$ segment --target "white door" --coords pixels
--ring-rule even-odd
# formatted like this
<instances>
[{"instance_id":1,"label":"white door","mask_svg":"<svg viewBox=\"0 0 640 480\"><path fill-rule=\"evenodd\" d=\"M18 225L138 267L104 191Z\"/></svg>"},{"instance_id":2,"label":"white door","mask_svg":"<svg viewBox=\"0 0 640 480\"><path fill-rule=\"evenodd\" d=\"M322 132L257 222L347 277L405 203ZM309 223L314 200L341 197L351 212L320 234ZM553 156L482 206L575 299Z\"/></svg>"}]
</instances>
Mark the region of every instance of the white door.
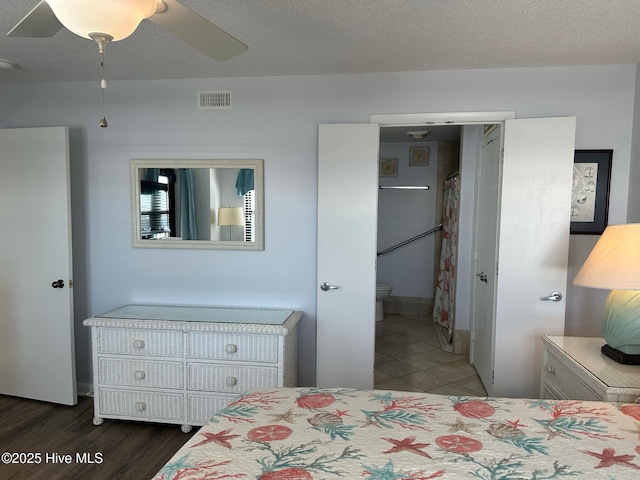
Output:
<instances>
[{"instance_id":1,"label":"white door","mask_svg":"<svg viewBox=\"0 0 640 480\"><path fill-rule=\"evenodd\" d=\"M501 130L500 125L495 134L488 142L481 146L477 169L477 200L475 250L474 255L475 261L474 300L472 334L471 362L475 367L488 392L492 383L494 351L494 311L496 276L497 233L497 220L499 213L499 189Z\"/></svg>"},{"instance_id":2,"label":"white door","mask_svg":"<svg viewBox=\"0 0 640 480\"><path fill-rule=\"evenodd\" d=\"M504 132L504 151L499 222L498 271L495 310L494 354L494 383L489 395L537 398L539 393L543 335L564 335L564 328L570 222L570 204L575 136L575 117L506 120ZM556 291L564 295L560 301L544 300Z\"/></svg>"},{"instance_id":3,"label":"white door","mask_svg":"<svg viewBox=\"0 0 640 480\"><path fill-rule=\"evenodd\" d=\"M321 387L348 387L369 389L373 386L375 324L375 304L377 228L379 126L375 124L360 124L342 125L319 125L318 247L317 260L317 358L316 384Z\"/></svg>"},{"instance_id":4,"label":"white door","mask_svg":"<svg viewBox=\"0 0 640 480\"><path fill-rule=\"evenodd\" d=\"M0 130L0 166L2 170L0 177L0 303L0 394L22 397L70 405L77 404L76 392L71 280L71 243L68 130L63 127Z\"/></svg>"}]
</instances>

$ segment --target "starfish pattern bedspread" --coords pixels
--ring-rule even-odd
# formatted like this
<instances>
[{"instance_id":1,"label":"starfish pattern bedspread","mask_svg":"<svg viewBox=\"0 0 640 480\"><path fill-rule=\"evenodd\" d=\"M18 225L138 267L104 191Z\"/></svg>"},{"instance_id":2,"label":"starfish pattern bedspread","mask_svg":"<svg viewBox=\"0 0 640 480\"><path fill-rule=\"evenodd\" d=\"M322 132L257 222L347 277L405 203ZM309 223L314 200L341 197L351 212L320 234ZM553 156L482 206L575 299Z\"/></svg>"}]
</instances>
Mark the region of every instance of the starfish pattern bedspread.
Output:
<instances>
[{"instance_id":1,"label":"starfish pattern bedspread","mask_svg":"<svg viewBox=\"0 0 640 480\"><path fill-rule=\"evenodd\" d=\"M600 402L446 396L424 393L336 388L283 388L247 392L223 408L179 450L153 479L158 480L208 480L223 479L300 480L337 478L374 480L475 479L527 479L534 480L557 479L621 480L640 479L640 404L617 404Z\"/></svg>"}]
</instances>

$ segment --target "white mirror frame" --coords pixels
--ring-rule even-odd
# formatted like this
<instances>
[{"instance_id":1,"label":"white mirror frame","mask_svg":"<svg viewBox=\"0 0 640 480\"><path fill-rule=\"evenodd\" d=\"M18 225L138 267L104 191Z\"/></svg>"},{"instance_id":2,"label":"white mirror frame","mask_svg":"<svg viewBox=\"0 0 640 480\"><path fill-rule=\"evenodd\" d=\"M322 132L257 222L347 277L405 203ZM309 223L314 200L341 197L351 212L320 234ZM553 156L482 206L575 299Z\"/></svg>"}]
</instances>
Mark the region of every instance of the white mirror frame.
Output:
<instances>
[{"instance_id":1,"label":"white mirror frame","mask_svg":"<svg viewBox=\"0 0 640 480\"><path fill-rule=\"evenodd\" d=\"M240 250L264 250L264 175L262 159L131 159L130 164L132 221L133 246L138 248L205 249ZM254 185L256 205L255 214L255 242L164 239L142 240L141 223L141 207L140 203L141 193L141 180L139 174L140 168L171 168L175 169L186 168L227 168L238 169L247 168L254 169Z\"/></svg>"}]
</instances>

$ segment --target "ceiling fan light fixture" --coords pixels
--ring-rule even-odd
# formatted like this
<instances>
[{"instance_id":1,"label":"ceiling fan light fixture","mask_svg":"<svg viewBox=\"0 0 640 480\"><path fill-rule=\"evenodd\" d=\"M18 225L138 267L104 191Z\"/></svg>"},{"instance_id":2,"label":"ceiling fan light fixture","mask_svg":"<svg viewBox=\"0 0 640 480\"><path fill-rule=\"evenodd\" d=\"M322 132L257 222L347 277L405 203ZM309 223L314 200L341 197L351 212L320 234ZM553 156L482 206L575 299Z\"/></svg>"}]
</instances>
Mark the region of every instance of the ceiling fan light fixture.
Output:
<instances>
[{"instance_id":1,"label":"ceiling fan light fixture","mask_svg":"<svg viewBox=\"0 0 640 480\"><path fill-rule=\"evenodd\" d=\"M157 0L46 0L60 22L69 30L79 36L86 38L93 38L89 35L98 32L111 36L115 42L126 38L134 32L142 20L147 18L156 13Z\"/></svg>"}]
</instances>

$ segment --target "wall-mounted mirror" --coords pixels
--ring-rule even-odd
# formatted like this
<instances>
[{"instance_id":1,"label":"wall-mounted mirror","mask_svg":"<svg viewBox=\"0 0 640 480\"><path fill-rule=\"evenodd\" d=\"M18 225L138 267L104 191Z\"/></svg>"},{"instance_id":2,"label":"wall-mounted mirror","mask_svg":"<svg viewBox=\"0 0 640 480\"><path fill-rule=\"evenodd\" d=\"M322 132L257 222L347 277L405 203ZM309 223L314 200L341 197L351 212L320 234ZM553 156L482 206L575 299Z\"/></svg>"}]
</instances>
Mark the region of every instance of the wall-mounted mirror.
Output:
<instances>
[{"instance_id":1,"label":"wall-mounted mirror","mask_svg":"<svg viewBox=\"0 0 640 480\"><path fill-rule=\"evenodd\" d=\"M264 250L264 220L263 159L213 159L209 160L161 159L131 159L132 222L133 226L133 246L147 248L231 249L254 250Z\"/></svg>"}]
</instances>

